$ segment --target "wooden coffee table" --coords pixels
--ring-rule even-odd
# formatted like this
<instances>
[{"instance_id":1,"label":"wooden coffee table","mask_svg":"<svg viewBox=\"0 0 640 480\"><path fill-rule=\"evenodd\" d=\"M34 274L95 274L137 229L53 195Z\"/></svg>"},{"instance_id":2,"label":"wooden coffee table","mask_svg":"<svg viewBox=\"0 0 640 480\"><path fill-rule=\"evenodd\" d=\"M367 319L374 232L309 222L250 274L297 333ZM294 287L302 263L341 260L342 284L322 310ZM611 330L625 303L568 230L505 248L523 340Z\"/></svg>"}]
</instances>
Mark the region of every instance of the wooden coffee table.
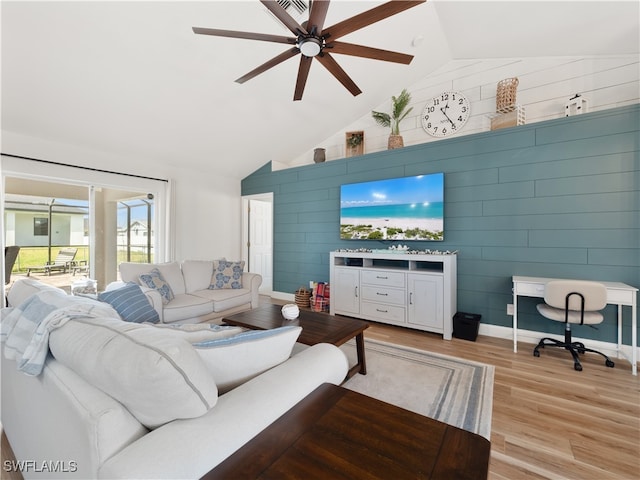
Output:
<instances>
[{"instance_id":1,"label":"wooden coffee table","mask_svg":"<svg viewBox=\"0 0 640 480\"><path fill-rule=\"evenodd\" d=\"M336 346L340 346L349 340L355 337L357 354L357 363L348 370L347 379L357 373L366 375L366 368L364 338L363 331L369 327L368 322L338 315L333 315L301 309L299 316L296 320L291 321L284 319L281 313L282 305L266 304L253 309L223 318L224 323L256 330L266 330L288 325L300 325L302 329L298 342L307 345L314 345L318 343L330 343Z\"/></svg>"},{"instance_id":2,"label":"wooden coffee table","mask_svg":"<svg viewBox=\"0 0 640 480\"><path fill-rule=\"evenodd\" d=\"M219 479L333 478L352 479L364 478L375 479L465 479L487 479L490 450L490 442L478 435L355 392L329 384L323 384L250 441L203 477L208 480Z\"/></svg>"}]
</instances>

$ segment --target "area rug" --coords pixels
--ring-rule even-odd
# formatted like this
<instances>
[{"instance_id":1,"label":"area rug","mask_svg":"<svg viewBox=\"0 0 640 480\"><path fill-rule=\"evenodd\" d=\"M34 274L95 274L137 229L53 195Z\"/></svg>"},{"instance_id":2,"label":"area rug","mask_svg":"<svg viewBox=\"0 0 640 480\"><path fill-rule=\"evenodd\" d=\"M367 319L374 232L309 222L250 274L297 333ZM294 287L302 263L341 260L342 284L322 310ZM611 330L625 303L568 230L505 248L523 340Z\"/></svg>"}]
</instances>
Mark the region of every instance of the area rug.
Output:
<instances>
[{"instance_id":1,"label":"area rug","mask_svg":"<svg viewBox=\"0 0 640 480\"><path fill-rule=\"evenodd\" d=\"M490 439L493 395L494 366L379 341L365 340L367 375L356 374L342 386L352 390L481 435L486 438ZM356 360L355 343L349 342L341 347L353 365Z\"/></svg>"}]
</instances>

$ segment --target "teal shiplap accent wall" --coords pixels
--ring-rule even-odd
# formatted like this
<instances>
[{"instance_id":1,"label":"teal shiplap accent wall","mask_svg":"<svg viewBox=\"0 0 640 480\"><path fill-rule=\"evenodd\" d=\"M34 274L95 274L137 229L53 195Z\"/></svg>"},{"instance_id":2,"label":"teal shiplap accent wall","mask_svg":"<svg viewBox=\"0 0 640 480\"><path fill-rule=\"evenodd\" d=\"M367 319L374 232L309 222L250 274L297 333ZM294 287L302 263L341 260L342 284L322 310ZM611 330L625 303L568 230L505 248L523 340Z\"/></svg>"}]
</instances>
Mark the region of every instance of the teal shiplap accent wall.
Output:
<instances>
[{"instance_id":1,"label":"teal shiplap accent wall","mask_svg":"<svg viewBox=\"0 0 640 480\"><path fill-rule=\"evenodd\" d=\"M274 291L291 293L311 280L329 281L329 252L341 248L387 248L392 242L339 240L339 191L340 184L437 172L445 172L445 242L409 242L412 249L458 250L458 311L482 314L482 323L511 327L512 318L506 315L506 305L512 302L512 275L540 276L618 281L640 288L640 104L495 131L459 137L345 159L275 171L268 164L242 180L242 195L274 192ZM563 326L540 317L535 308L538 299L523 298L519 303L519 327L561 334ZM606 319L598 331L582 326L577 336L614 342L617 334L615 306L605 309ZM624 307L624 344L630 344L630 307Z\"/></svg>"}]
</instances>

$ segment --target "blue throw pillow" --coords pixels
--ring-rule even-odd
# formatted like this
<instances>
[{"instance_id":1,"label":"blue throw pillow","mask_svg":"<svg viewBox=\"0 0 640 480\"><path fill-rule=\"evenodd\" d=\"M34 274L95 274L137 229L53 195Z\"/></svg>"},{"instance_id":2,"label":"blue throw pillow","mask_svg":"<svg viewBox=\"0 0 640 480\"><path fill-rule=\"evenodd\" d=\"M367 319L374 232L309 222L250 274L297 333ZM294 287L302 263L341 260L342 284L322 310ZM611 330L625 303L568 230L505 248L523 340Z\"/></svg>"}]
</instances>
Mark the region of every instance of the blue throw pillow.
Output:
<instances>
[{"instance_id":1,"label":"blue throw pillow","mask_svg":"<svg viewBox=\"0 0 640 480\"><path fill-rule=\"evenodd\" d=\"M123 320L128 322L139 323L147 322L154 323L158 323L160 319L157 311L153 308L140 286L134 283L127 283L125 286L117 289L103 292L98 295L98 299L103 302L110 304L118 313Z\"/></svg>"},{"instance_id":2,"label":"blue throw pillow","mask_svg":"<svg viewBox=\"0 0 640 480\"><path fill-rule=\"evenodd\" d=\"M223 260L214 260L213 271L209 289L239 289L243 288L242 282L242 278L245 262L241 261L234 262Z\"/></svg>"},{"instance_id":3,"label":"blue throw pillow","mask_svg":"<svg viewBox=\"0 0 640 480\"><path fill-rule=\"evenodd\" d=\"M140 282L149 288L157 290L160 293L163 304L167 304L174 299L174 294L169 284L165 280L159 270L155 267L151 272L139 275Z\"/></svg>"}]
</instances>

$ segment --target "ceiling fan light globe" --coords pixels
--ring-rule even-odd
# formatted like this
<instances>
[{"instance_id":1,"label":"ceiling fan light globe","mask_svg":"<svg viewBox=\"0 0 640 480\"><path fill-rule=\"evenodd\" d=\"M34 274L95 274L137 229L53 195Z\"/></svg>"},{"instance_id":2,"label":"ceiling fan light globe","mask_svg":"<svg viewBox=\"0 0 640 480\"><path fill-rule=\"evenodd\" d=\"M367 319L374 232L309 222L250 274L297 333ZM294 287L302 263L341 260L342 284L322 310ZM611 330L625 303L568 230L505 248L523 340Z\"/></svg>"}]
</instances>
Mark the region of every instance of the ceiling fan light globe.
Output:
<instances>
[{"instance_id":1,"label":"ceiling fan light globe","mask_svg":"<svg viewBox=\"0 0 640 480\"><path fill-rule=\"evenodd\" d=\"M321 49L321 45L319 40L315 38L307 38L302 41L298 44L298 48L303 55L307 57L315 57L320 53Z\"/></svg>"}]
</instances>

